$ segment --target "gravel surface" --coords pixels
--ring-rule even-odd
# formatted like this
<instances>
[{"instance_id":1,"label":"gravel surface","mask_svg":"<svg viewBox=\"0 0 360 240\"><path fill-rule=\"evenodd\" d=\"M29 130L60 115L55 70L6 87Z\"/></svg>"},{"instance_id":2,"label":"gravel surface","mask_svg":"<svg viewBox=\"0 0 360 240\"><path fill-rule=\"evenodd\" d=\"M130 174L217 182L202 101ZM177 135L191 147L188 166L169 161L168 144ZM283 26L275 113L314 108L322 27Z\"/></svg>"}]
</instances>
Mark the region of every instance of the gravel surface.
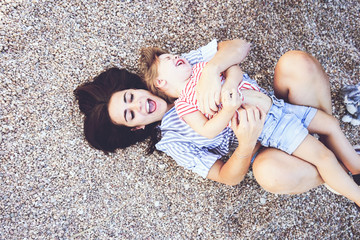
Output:
<instances>
[{"instance_id":1,"label":"gravel surface","mask_svg":"<svg viewBox=\"0 0 360 240\"><path fill-rule=\"evenodd\" d=\"M344 84L354 84L360 81L360 4L359 0L339 1L280 1L276 3L269 1L192 1L123 1L73 1L1 0L0 5L0 173L0 239L360 239L359 215L351 202L343 197L335 195L322 186L303 194L292 196L271 194L260 188L250 171L243 182L237 186L231 187L206 180L176 165L172 159L159 153L148 156L144 153L145 143L106 156L101 152L90 148L84 140L82 129L82 119L72 93L76 87L111 66L124 67L136 72L139 49L145 46L156 45L177 53L188 51L205 44L215 38L219 40L244 38L252 43L252 49L243 69L267 89L271 90L274 66L281 55L291 49L305 50L318 58L330 77L335 116L340 119L346 113L340 92ZM352 144L360 144L359 128L341 122L342 128Z\"/></svg>"}]
</instances>

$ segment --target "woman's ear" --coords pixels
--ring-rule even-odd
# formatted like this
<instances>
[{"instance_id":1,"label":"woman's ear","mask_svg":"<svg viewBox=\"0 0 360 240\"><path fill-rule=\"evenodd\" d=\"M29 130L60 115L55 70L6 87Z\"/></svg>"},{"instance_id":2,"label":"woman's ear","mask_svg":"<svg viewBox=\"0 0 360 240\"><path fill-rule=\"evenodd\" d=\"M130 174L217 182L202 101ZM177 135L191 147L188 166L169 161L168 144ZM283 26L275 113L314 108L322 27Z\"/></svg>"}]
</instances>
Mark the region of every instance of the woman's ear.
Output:
<instances>
[{"instance_id":1,"label":"woman's ear","mask_svg":"<svg viewBox=\"0 0 360 240\"><path fill-rule=\"evenodd\" d=\"M131 128L131 131L136 131L142 129L142 130L145 129L145 125L141 125L143 126L139 126Z\"/></svg>"}]
</instances>

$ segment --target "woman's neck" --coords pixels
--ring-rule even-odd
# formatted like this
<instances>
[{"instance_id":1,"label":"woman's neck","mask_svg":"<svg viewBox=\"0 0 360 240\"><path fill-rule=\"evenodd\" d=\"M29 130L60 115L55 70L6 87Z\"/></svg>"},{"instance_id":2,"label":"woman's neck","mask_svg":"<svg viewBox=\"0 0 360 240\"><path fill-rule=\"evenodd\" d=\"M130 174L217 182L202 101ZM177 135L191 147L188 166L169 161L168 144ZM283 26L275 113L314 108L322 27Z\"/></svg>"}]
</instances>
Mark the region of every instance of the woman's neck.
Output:
<instances>
[{"instance_id":1,"label":"woman's neck","mask_svg":"<svg viewBox=\"0 0 360 240\"><path fill-rule=\"evenodd\" d=\"M174 103L167 103L167 108L166 112L168 112L174 105Z\"/></svg>"}]
</instances>

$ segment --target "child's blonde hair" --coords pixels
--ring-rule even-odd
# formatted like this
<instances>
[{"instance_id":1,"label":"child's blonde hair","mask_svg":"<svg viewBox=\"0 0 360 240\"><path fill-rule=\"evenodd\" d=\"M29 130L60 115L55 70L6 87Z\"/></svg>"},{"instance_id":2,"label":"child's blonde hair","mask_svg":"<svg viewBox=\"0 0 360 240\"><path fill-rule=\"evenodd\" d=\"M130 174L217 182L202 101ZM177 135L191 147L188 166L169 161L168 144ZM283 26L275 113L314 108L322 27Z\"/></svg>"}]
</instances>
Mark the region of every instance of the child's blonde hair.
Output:
<instances>
[{"instance_id":1,"label":"child's blonde hair","mask_svg":"<svg viewBox=\"0 0 360 240\"><path fill-rule=\"evenodd\" d=\"M172 98L166 95L163 91L159 90L156 86L156 80L159 75L158 71L159 57L160 55L168 53L168 52L162 49L155 47L149 47L147 48L142 48L140 53L139 66L140 72L144 81L146 84L148 88L152 93L161 97L170 103L174 101L174 98Z\"/></svg>"}]
</instances>

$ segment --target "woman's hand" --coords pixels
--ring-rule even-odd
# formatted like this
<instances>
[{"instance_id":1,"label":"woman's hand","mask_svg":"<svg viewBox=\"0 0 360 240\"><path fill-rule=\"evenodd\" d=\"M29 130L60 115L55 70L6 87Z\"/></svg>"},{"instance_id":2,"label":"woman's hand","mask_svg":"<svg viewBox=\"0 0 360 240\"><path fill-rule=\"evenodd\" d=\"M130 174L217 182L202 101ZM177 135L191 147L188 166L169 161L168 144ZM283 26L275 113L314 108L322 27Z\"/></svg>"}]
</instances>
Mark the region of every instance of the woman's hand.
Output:
<instances>
[{"instance_id":1,"label":"woman's hand","mask_svg":"<svg viewBox=\"0 0 360 240\"><path fill-rule=\"evenodd\" d=\"M232 119L231 124L231 128L234 132L242 148L246 148L251 149L250 153L251 153L256 144L257 140L260 135L264 125L266 114L260 107L247 104L245 104L239 109L237 114L235 113Z\"/></svg>"},{"instance_id":2,"label":"woman's hand","mask_svg":"<svg viewBox=\"0 0 360 240\"><path fill-rule=\"evenodd\" d=\"M221 89L221 102L225 108L226 103L225 102L230 99L228 99L229 95L229 93L232 93L231 97L234 97L233 101L237 101L237 109L241 106L242 100L243 102L242 93L238 93L238 87L239 85L242 81L243 77L243 73L239 66L238 65L234 65L227 69L224 73L224 77L226 77L225 83L223 85ZM238 98L239 94L240 94L240 99Z\"/></svg>"},{"instance_id":3,"label":"woman's hand","mask_svg":"<svg viewBox=\"0 0 360 240\"><path fill-rule=\"evenodd\" d=\"M212 59L208 63L204 68L201 76L197 85L195 89L200 111L204 113L210 114L214 114L218 110L218 106L220 102L221 85L219 79L220 73L224 72L227 69L235 64L238 64L242 62L248 54L250 49L250 43L245 40L241 39L236 39L232 40L226 41L218 43L218 51Z\"/></svg>"},{"instance_id":4,"label":"woman's hand","mask_svg":"<svg viewBox=\"0 0 360 240\"><path fill-rule=\"evenodd\" d=\"M223 109L220 111L226 111L232 114L233 113L238 109L239 109L242 103L242 94L238 92L239 91L235 88L231 89L227 89L224 91L222 93L221 97Z\"/></svg>"},{"instance_id":5,"label":"woman's hand","mask_svg":"<svg viewBox=\"0 0 360 240\"><path fill-rule=\"evenodd\" d=\"M213 115L218 110L218 106L220 103L220 96L221 88L220 73L215 66L213 66L210 61L203 69L200 79L195 89L200 111L206 113Z\"/></svg>"},{"instance_id":6,"label":"woman's hand","mask_svg":"<svg viewBox=\"0 0 360 240\"><path fill-rule=\"evenodd\" d=\"M240 183L244 178L249 168L253 152L259 136L263 127L266 115L264 111L258 107L249 105L244 105L243 108L239 109L239 114L235 113L232 119L231 127L239 141L239 144L232 155L226 163L222 162L221 160L217 160L210 170L208 174L207 178L230 185L235 185Z\"/></svg>"}]
</instances>

